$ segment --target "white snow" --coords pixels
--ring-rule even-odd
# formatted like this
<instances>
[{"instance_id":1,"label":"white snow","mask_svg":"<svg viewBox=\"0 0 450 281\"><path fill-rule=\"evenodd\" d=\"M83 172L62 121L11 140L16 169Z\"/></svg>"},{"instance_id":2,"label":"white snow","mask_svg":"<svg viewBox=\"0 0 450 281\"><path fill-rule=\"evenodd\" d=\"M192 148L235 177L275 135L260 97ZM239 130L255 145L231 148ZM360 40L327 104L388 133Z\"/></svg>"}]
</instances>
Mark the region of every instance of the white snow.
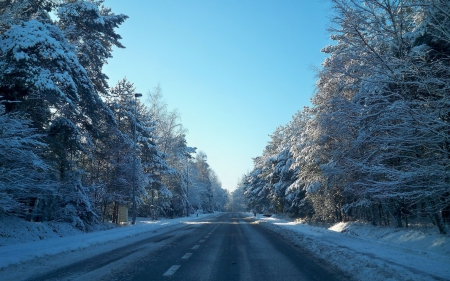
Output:
<instances>
[{"instance_id":1,"label":"white snow","mask_svg":"<svg viewBox=\"0 0 450 281\"><path fill-rule=\"evenodd\" d=\"M269 218L259 215L256 218L257 223L279 233L294 244L304 248L314 255L338 267L358 280L450 280L450 236L442 236L434 229L425 228L404 229L390 227L374 226L361 223L340 223L328 228L308 225L300 222L294 222L274 217ZM106 243L114 240L117 245L139 238L139 234L151 232L163 231L167 226L176 229L186 224L197 224L208 223L207 219L213 214L200 214L186 218L166 219L153 221L140 217L135 225L128 225L111 229L87 233L83 233L76 231L70 226L62 224L28 223L17 225L17 221L7 221L3 217L0 221L0 275L9 273L4 269L9 265L22 270L28 270L29 261L33 260L33 264L59 254L67 252L76 259L88 254L93 255L112 243ZM22 233L25 226L29 232ZM254 216L248 213L249 218Z\"/></svg>"},{"instance_id":2,"label":"white snow","mask_svg":"<svg viewBox=\"0 0 450 281\"><path fill-rule=\"evenodd\" d=\"M67 252L72 252L128 237L135 236L142 233L155 231L161 228L172 226L201 223L204 218L218 214L199 214L198 217L194 216L172 219L164 219L153 221L147 218L138 218L135 225L127 225L107 230L98 231L87 233L77 231L68 224L63 224L33 223L27 222L19 223L5 218L1 218L0 223L0 270L10 265L22 263L36 258L49 256ZM53 233L49 229L52 229L59 234ZM67 235L69 236L57 237L60 235ZM24 226L28 231L24 232ZM25 241L30 241L32 242L20 243Z\"/></svg>"},{"instance_id":3,"label":"white snow","mask_svg":"<svg viewBox=\"0 0 450 281\"><path fill-rule=\"evenodd\" d=\"M350 223L339 223L329 228L312 226L299 222L291 222L273 217L269 218L258 215L257 219L260 224L280 233L294 243L306 249L316 256L329 262L359 280L450 280L450 237L440 235L436 229L425 228L411 229L376 226L356 222Z\"/></svg>"}]
</instances>

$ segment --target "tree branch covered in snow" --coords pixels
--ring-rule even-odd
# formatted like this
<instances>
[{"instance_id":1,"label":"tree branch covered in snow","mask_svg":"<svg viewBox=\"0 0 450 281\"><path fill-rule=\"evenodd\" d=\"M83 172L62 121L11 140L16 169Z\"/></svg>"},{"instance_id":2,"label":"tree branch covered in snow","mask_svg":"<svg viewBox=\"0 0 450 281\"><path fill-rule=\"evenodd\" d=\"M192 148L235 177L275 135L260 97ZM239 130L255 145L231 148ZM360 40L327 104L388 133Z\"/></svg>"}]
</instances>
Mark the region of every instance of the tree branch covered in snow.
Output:
<instances>
[{"instance_id":1,"label":"tree branch covered in snow","mask_svg":"<svg viewBox=\"0 0 450 281\"><path fill-rule=\"evenodd\" d=\"M128 17L122 14L115 14L99 0L56 1L52 0L27 0L23 1L7 0L0 3L0 119L0 214L20 216L27 220L60 220L69 222L81 230L88 230L103 219L118 223L119 205L131 206L133 190L135 186L138 215L151 215L155 218L157 210L161 215L185 215L200 208L209 211L221 209L225 206L227 199L218 179L206 163L206 158L194 161L191 155L196 149L187 146L183 127L178 122L179 116L176 111L169 113L155 109L164 107L156 97L150 109L136 99L134 85L125 79L110 89L108 83L108 76L101 70L112 54L113 47L123 48L117 29Z\"/></svg>"},{"instance_id":2,"label":"tree branch covered in snow","mask_svg":"<svg viewBox=\"0 0 450 281\"><path fill-rule=\"evenodd\" d=\"M448 174L450 159L449 87L450 83L450 49L449 38L450 6L447 1L421 0L400 1L376 0L333 0L335 16L330 31L335 44L321 50L328 55L318 76L317 91L313 98L313 108L301 111L289 124L298 127L294 134L280 134L280 128L276 131L261 157L255 158L255 168L247 178L246 193L252 206L260 206L273 212L286 211L295 215L322 221L342 221L356 219L368 220L374 224L408 225L408 219L426 217L444 233L448 231L443 219L448 219L450 207L450 180ZM290 166L286 167L294 176L288 178L274 177L284 156L289 158ZM281 200L274 196L282 185L288 185L282 200L286 201L281 208L275 205ZM296 121L300 115L305 116L303 122ZM280 178L283 184L274 184Z\"/></svg>"}]
</instances>

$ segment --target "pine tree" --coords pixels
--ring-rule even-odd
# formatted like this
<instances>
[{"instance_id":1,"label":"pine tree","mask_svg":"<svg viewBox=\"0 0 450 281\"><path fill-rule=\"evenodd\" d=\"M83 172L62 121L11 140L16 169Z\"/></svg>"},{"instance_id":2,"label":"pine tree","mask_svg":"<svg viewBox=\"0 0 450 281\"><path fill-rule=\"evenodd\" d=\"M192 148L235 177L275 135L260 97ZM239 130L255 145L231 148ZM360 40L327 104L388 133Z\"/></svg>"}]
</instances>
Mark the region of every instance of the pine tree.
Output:
<instances>
[{"instance_id":1,"label":"pine tree","mask_svg":"<svg viewBox=\"0 0 450 281\"><path fill-rule=\"evenodd\" d=\"M5 106L0 102L0 199L0 213L22 217L28 220L40 220L49 219L49 216L45 209L45 204L49 203L51 200L56 188L54 178L52 178L53 170L45 161L41 156L46 147L42 139L42 135L38 134L37 130L31 127L31 122L25 118L23 113L5 113Z\"/></svg>"},{"instance_id":2,"label":"pine tree","mask_svg":"<svg viewBox=\"0 0 450 281\"><path fill-rule=\"evenodd\" d=\"M76 1L66 1L58 7L57 12L58 19L57 23L58 27L62 30L69 43L74 46L76 55L80 63L84 68L90 78L97 93L107 96L108 82L108 77L102 70L108 59L112 57L112 47L125 48L120 42L121 36L113 30L118 27L129 17L122 14L116 15L108 8L102 5L103 1L88 1L78 0Z\"/></svg>"}]
</instances>

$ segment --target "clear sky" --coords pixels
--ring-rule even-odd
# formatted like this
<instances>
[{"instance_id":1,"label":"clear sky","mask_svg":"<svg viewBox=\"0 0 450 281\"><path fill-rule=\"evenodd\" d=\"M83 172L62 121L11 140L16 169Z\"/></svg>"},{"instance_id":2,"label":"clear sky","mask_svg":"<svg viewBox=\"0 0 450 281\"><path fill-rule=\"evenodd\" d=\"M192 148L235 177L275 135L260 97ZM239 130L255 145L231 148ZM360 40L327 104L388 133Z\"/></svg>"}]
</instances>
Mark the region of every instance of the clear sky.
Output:
<instances>
[{"instance_id":1,"label":"clear sky","mask_svg":"<svg viewBox=\"0 0 450 281\"><path fill-rule=\"evenodd\" d=\"M177 109L181 114L183 126L188 129L187 140L189 146L196 147L207 154L210 167L216 172L224 188L234 190L239 179L253 167L253 158L261 155L271 133L280 125L285 125L297 111L310 104L316 81L314 67L319 67L325 57L319 50L331 43L327 29L331 13L329 1L313 0L108 0L103 4L112 8L113 12L126 14L130 18L116 31L123 37L122 42L127 49L116 49L104 70L109 77L111 87L125 77L136 86L138 92L145 93L160 84L164 98L170 109Z\"/></svg>"}]
</instances>

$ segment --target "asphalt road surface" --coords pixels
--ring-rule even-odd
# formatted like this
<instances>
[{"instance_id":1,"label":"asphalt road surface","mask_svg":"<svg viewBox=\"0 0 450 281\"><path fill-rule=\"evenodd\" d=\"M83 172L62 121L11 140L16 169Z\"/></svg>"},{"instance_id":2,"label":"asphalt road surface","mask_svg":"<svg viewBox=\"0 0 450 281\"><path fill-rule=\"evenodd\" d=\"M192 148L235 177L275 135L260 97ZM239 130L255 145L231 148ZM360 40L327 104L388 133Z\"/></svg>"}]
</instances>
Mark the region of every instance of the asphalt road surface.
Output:
<instances>
[{"instance_id":1,"label":"asphalt road surface","mask_svg":"<svg viewBox=\"0 0 450 281\"><path fill-rule=\"evenodd\" d=\"M279 235L259 224L252 218L239 213L225 213L216 217L211 217L202 223L190 224L182 228L162 233L107 252L52 271L38 277L30 279L28 281L57 280L164 280L190 280L194 281L209 280L217 281L224 280L281 280L285 281L292 280L349 280L344 274L309 255L298 246L292 245Z\"/></svg>"}]
</instances>

